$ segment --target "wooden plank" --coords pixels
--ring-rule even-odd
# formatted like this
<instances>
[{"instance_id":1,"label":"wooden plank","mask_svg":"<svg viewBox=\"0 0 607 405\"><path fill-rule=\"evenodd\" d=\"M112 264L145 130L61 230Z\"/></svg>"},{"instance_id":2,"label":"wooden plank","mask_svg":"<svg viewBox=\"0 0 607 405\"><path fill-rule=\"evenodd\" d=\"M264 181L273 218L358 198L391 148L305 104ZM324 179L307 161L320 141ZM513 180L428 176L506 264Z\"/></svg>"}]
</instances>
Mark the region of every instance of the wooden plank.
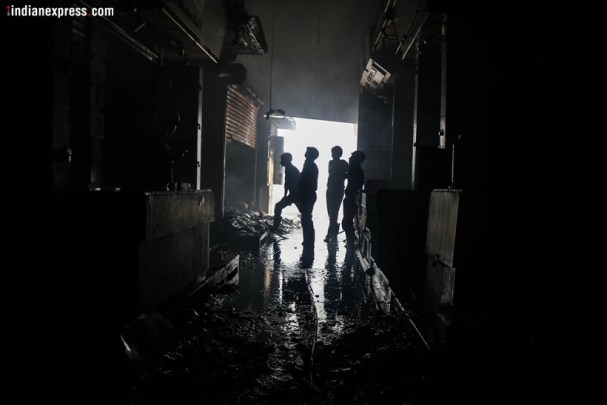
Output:
<instances>
[{"instance_id":1,"label":"wooden plank","mask_svg":"<svg viewBox=\"0 0 607 405\"><path fill-rule=\"evenodd\" d=\"M238 281L238 275L233 273L238 272L239 266L239 255L236 255L230 259L223 265L203 280L189 295L191 297L204 291L208 291L225 284L232 284Z\"/></svg>"}]
</instances>

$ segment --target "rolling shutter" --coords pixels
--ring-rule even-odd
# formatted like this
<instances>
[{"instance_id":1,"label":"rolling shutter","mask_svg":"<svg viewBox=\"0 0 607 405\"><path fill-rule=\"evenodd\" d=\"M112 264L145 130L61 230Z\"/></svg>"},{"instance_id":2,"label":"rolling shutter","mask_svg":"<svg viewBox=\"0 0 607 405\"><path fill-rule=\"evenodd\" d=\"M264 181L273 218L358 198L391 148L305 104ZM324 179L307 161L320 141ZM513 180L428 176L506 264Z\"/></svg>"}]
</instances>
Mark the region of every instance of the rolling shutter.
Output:
<instances>
[{"instance_id":1,"label":"rolling shutter","mask_svg":"<svg viewBox=\"0 0 607 405\"><path fill-rule=\"evenodd\" d=\"M257 120L259 104L252 92L245 87L240 85L228 85L225 129L227 142L234 141L242 143L252 148L256 149Z\"/></svg>"}]
</instances>

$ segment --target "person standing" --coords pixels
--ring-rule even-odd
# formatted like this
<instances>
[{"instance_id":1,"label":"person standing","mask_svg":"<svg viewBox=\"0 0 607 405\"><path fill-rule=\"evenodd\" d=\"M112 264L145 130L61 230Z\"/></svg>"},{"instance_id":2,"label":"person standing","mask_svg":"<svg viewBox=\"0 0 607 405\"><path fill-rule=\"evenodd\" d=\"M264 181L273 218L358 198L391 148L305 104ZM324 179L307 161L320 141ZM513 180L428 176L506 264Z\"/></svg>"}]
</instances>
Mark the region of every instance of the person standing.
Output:
<instances>
[{"instance_id":1,"label":"person standing","mask_svg":"<svg viewBox=\"0 0 607 405\"><path fill-rule=\"evenodd\" d=\"M271 229L272 231L276 231L279 227L282 219L281 214L283 209L294 203L299 210L299 185L300 171L292 163L292 153L283 153L280 158L280 164L284 167L285 172L284 195L282 199L275 204L273 225Z\"/></svg>"},{"instance_id":2,"label":"person standing","mask_svg":"<svg viewBox=\"0 0 607 405\"><path fill-rule=\"evenodd\" d=\"M304 248L303 255L309 257L313 256L314 249L315 233L312 217L313 208L317 198L316 193L319 173L317 165L313 162L319 157L319 151L314 147L307 147L305 155L305 160L299 180L299 191L300 203L299 207L301 215L301 219L303 234L303 242Z\"/></svg>"},{"instance_id":3,"label":"person standing","mask_svg":"<svg viewBox=\"0 0 607 405\"><path fill-rule=\"evenodd\" d=\"M326 199L327 209L329 217L329 227L324 241L331 243L337 242L337 236L339 229L338 217L344 194L344 187L347 176L348 168L348 162L340 158L344 152L340 146L334 146L331 150L332 159L329 163L328 168L329 175L327 183Z\"/></svg>"},{"instance_id":4,"label":"person standing","mask_svg":"<svg viewBox=\"0 0 607 405\"><path fill-rule=\"evenodd\" d=\"M343 212L342 227L346 234L347 245L348 249L352 249L356 247L356 239L354 221L357 211L357 207L359 203L360 193L365 181L365 176L361 165L365 159L365 154L361 151L354 151L349 159L349 166L347 178L347 185L345 191L345 197L343 201Z\"/></svg>"}]
</instances>

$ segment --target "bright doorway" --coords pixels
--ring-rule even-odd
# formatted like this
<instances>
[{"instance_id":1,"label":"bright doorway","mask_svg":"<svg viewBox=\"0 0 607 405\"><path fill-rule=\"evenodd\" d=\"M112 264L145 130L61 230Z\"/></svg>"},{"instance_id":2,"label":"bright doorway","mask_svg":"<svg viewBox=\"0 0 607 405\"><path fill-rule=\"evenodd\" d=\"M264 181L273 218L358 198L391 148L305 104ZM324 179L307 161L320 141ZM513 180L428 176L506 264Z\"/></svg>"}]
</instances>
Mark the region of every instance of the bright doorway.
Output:
<instances>
[{"instance_id":1,"label":"bright doorway","mask_svg":"<svg viewBox=\"0 0 607 405\"><path fill-rule=\"evenodd\" d=\"M316 147L319 151L319 157L315 162L319 169L317 201L314 207L313 217L328 221L328 216L326 208L326 187L328 176L328 164L331 159L331 147L338 145L343 149L342 159L347 161L351 153L357 149L357 124L298 118L294 118L296 125L296 130L288 130L278 129L277 135L284 137L284 151L293 154L293 164L301 171L305 159L304 154L308 146ZM270 206L273 212L274 204L284 196L284 185L277 184L273 186L272 199ZM283 210L283 216L293 217L300 214L294 204ZM281 166L275 170L282 170ZM342 213L340 209L340 222Z\"/></svg>"}]
</instances>

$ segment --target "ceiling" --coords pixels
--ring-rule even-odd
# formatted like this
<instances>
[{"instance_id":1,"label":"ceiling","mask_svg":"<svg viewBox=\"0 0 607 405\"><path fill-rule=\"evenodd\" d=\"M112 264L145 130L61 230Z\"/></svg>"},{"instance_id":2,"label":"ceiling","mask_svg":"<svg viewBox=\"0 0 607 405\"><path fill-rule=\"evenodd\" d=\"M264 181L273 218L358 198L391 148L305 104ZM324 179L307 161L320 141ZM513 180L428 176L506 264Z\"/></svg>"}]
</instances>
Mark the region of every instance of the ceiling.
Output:
<instances>
[{"instance_id":1,"label":"ceiling","mask_svg":"<svg viewBox=\"0 0 607 405\"><path fill-rule=\"evenodd\" d=\"M247 68L247 82L266 106L285 110L288 116L324 120L356 123L358 119L358 96L360 89L359 83L366 61L371 33L381 10L381 2L376 0L315 0L303 2L292 0L247 0L245 6L249 14L259 16L268 45L268 53L264 55L238 55L236 60Z\"/></svg>"},{"instance_id":2,"label":"ceiling","mask_svg":"<svg viewBox=\"0 0 607 405\"><path fill-rule=\"evenodd\" d=\"M115 4L117 13L113 21L156 53L163 63L183 63L204 65L208 63L219 63L222 71L230 72L240 65L239 77L246 77L246 83L264 105L261 110L282 109L291 117L358 123L358 100L361 89L360 80L370 57L374 57L371 51L393 53L403 35L409 42L423 21L418 12L425 7L425 0L312 0L308 1L286 0L156 0L145 2L95 2ZM404 41L401 52L412 44ZM379 31L388 22L388 30ZM395 63L401 63L402 59L398 56Z\"/></svg>"}]
</instances>

